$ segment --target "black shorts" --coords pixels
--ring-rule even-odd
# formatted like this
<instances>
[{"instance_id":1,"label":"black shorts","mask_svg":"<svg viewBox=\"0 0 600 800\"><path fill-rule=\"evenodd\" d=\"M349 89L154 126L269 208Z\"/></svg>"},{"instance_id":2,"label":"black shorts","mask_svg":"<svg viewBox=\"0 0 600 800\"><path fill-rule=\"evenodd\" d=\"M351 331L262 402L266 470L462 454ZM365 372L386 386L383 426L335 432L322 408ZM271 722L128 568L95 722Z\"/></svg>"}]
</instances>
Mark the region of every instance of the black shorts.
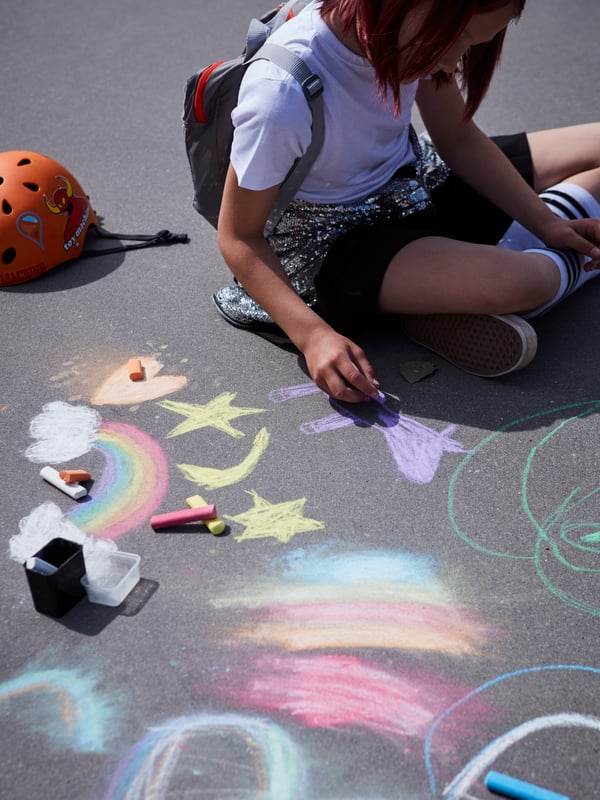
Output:
<instances>
[{"instance_id":1,"label":"black shorts","mask_svg":"<svg viewBox=\"0 0 600 800\"><path fill-rule=\"evenodd\" d=\"M384 275L394 255L412 241L429 236L439 236L482 244L497 244L513 220L451 172L445 182L431 192L432 206L398 221L379 225L358 227L344 234L331 246L315 282L319 312L336 327L348 329L356 326L373 316ZM513 164L529 185L533 186L533 168L529 145L525 133L492 138Z\"/></svg>"}]
</instances>

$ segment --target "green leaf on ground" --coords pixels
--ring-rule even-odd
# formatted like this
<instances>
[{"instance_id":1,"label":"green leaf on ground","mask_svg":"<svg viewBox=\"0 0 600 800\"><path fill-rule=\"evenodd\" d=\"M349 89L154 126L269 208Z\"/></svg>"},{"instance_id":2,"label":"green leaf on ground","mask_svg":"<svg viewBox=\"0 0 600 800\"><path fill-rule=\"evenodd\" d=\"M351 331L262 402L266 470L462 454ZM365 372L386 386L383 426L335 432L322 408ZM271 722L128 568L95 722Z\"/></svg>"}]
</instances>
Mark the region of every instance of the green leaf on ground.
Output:
<instances>
[{"instance_id":1,"label":"green leaf on ground","mask_svg":"<svg viewBox=\"0 0 600 800\"><path fill-rule=\"evenodd\" d=\"M401 375L408 383L415 383L429 376L437 371L437 366L433 363L428 361L424 362L411 361L409 362L404 362L399 365Z\"/></svg>"}]
</instances>

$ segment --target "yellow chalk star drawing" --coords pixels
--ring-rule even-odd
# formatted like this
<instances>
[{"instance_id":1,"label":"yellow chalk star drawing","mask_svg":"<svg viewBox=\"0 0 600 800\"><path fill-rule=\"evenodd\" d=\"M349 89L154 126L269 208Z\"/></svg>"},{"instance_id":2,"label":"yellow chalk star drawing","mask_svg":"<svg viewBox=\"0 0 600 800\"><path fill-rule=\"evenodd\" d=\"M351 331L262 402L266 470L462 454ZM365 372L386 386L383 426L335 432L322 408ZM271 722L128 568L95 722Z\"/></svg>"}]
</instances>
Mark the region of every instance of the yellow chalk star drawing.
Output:
<instances>
[{"instance_id":1,"label":"yellow chalk star drawing","mask_svg":"<svg viewBox=\"0 0 600 800\"><path fill-rule=\"evenodd\" d=\"M245 434L232 426L230 421L239 417L251 414L264 413L266 409L236 407L231 407L231 403L237 397L237 393L224 392L205 404L184 403L167 400L159 402L158 405L188 418L166 434L166 438L170 438L202 428L213 427L235 438L242 438Z\"/></svg>"},{"instance_id":2,"label":"yellow chalk star drawing","mask_svg":"<svg viewBox=\"0 0 600 800\"><path fill-rule=\"evenodd\" d=\"M209 489L213 489L231 485L244 479L253 471L261 457L267 448L269 441L269 434L266 428L262 428L256 436L249 454L238 464L229 468L221 469L184 464L177 465L185 478L198 485Z\"/></svg>"},{"instance_id":3,"label":"yellow chalk star drawing","mask_svg":"<svg viewBox=\"0 0 600 800\"><path fill-rule=\"evenodd\" d=\"M283 543L288 543L296 533L315 531L325 527L323 522L305 517L303 511L307 498L273 504L259 496L257 492L251 490L245 492L254 498L254 508L236 516L226 516L229 520L245 526L244 534L235 537L236 541L272 537Z\"/></svg>"}]
</instances>

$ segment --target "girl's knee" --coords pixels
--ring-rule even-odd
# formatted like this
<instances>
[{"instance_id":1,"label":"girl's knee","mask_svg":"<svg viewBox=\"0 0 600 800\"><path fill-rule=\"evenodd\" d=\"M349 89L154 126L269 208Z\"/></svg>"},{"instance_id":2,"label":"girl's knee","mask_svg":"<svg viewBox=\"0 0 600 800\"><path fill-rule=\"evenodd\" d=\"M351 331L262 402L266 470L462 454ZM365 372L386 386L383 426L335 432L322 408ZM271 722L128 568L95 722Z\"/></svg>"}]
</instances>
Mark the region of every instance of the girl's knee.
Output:
<instances>
[{"instance_id":1,"label":"girl's knee","mask_svg":"<svg viewBox=\"0 0 600 800\"><path fill-rule=\"evenodd\" d=\"M522 271L518 289L519 295L517 299L518 304L515 308L516 311L529 311L547 303L553 298L559 289L561 281L560 273L556 264L550 257L537 252L533 253L527 252L522 254L527 260L527 268Z\"/></svg>"},{"instance_id":2,"label":"girl's knee","mask_svg":"<svg viewBox=\"0 0 600 800\"><path fill-rule=\"evenodd\" d=\"M481 301L484 313L499 314L524 312L538 307L548 302L556 293L560 285L560 275L555 263L550 258L537 253L526 253L511 253L510 263L506 265L500 278L494 286L484 287Z\"/></svg>"}]
</instances>

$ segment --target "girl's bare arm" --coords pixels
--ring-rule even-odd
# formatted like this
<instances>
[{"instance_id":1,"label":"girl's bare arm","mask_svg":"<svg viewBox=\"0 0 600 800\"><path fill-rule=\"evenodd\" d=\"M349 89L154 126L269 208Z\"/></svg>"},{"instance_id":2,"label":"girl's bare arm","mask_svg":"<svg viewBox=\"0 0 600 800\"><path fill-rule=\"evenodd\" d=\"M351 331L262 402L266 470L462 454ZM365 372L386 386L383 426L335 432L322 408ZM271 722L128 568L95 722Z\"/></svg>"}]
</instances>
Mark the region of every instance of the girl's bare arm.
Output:
<instances>
[{"instance_id":1,"label":"girl's bare arm","mask_svg":"<svg viewBox=\"0 0 600 800\"><path fill-rule=\"evenodd\" d=\"M319 388L337 399L354 402L377 396L377 383L373 369L361 348L353 342L339 334L306 304L293 288L278 259L263 235L264 227L278 191L278 185L258 192L239 187L235 171L230 167L225 186L218 228L218 243L223 256L233 273L251 296L287 334L304 356L311 376Z\"/></svg>"},{"instance_id":2,"label":"girl's bare arm","mask_svg":"<svg viewBox=\"0 0 600 800\"><path fill-rule=\"evenodd\" d=\"M417 96L417 103L424 123L439 153L453 171L467 183L536 235L550 247L578 250L594 259L594 265L600 266L600 222L596 220L565 221L554 215L522 178L517 171L490 138L471 120L464 120L464 101L456 82L453 78L448 84L436 87L433 80L421 81Z\"/></svg>"}]
</instances>

